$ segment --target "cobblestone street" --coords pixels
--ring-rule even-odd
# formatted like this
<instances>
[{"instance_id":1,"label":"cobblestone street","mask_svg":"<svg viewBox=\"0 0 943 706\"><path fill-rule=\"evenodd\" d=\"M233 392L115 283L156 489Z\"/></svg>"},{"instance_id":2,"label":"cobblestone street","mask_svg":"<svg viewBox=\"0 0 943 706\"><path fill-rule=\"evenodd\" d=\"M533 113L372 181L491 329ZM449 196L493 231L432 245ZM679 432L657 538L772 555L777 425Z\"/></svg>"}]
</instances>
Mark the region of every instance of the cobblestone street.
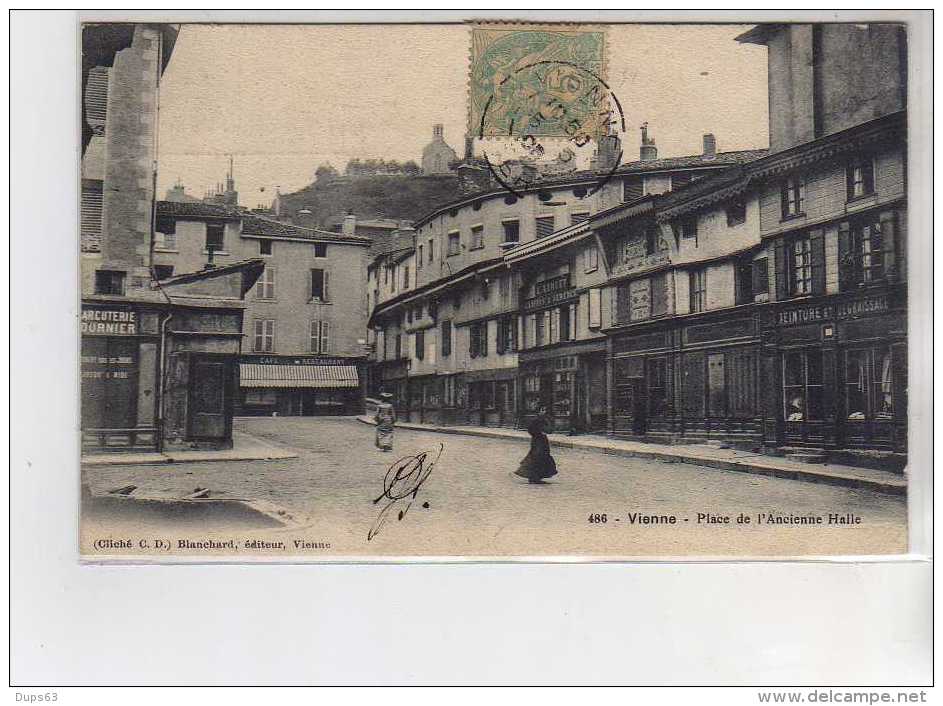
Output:
<instances>
[{"instance_id":1,"label":"cobblestone street","mask_svg":"<svg viewBox=\"0 0 943 706\"><path fill-rule=\"evenodd\" d=\"M374 449L372 428L351 418L256 418L236 420L236 429L299 451L297 459L265 462L180 464L86 468L82 475L95 495L129 484L138 485L135 496L180 498L198 487L211 489L211 496L259 500L284 508L301 521L301 529L234 534L237 545L256 536L280 536L287 544L285 550L252 552L274 556L431 555L492 555L701 556L742 555L755 556L873 554L906 552L906 509L904 499L854 489L745 474L678 463L614 457L605 454L553 448L560 472L549 484L533 486L511 474L527 451L526 442L397 430L393 454ZM405 455L437 450L442 443L443 453L401 522L393 515L369 543L366 537L385 502L372 503L383 491L383 477L391 463ZM758 514L822 516L820 525L757 525ZM675 524L631 523L631 513L675 517ZM329 549L293 550L294 539L331 544ZM859 524L829 524L829 515L860 517ZM751 524L737 524L740 512L751 517ZM181 536L203 537L198 529ZM597 514L606 521L589 522Z\"/></svg>"}]
</instances>

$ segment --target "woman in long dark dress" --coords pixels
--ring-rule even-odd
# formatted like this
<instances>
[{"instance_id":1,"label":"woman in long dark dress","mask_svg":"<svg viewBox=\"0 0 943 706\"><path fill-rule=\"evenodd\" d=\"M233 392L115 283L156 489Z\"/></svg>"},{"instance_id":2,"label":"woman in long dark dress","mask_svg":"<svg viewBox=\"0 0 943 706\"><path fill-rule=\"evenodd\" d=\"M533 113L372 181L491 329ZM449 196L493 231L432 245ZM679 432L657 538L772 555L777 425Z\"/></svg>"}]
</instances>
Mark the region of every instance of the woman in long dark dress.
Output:
<instances>
[{"instance_id":1,"label":"woman in long dark dress","mask_svg":"<svg viewBox=\"0 0 943 706\"><path fill-rule=\"evenodd\" d=\"M542 416L531 421L526 429L531 436L531 443L529 452L521 462L514 474L528 479L528 482L533 484L542 483L543 479L551 477L557 474L556 464L550 453L549 440L545 432L546 422Z\"/></svg>"}]
</instances>

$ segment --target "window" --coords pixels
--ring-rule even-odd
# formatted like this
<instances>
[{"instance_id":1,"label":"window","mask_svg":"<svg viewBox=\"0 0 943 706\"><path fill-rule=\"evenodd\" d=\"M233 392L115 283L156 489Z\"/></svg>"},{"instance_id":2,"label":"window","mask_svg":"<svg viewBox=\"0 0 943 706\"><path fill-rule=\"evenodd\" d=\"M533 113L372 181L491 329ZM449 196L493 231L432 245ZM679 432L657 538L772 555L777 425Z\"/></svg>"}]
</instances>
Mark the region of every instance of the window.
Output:
<instances>
[{"instance_id":1,"label":"window","mask_svg":"<svg viewBox=\"0 0 943 706\"><path fill-rule=\"evenodd\" d=\"M554 216L542 216L535 219L536 238L543 238L553 233L554 229Z\"/></svg>"},{"instance_id":2,"label":"window","mask_svg":"<svg viewBox=\"0 0 943 706\"><path fill-rule=\"evenodd\" d=\"M753 260L752 265L753 280L752 285L752 290L755 297L761 294L768 294L769 290L769 281L768 258L763 258Z\"/></svg>"},{"instance_id":3,"label":"window","mask_svg":"<svg viewBox=\"0 0 943 706\"><path fill-rule=\"evenodd\" d=\"M515 243L519 241L519 222L516 220L511 220L507 221L503 221L502 223L504 234L504 243Z\"/></svg>"},{"instance_id":4,"label":"window","mask_svg":"<svg viewBox=\"0 0 943 706\"><path fill-rule=\"evenodd\" d=\"M558 311L559 321L559 341L568 341L573 339L571 328L571 305L565 305L560 307Z\"/></svg>"},{"instance_id":5,"label":"window","mask_svg":"<svg viewBox=\"0 0 943 706\"><path fill-rule=\"evenodd\" d=\"M853 282L857 284L866 284L884 279L885 266L884 240L880 221L873 221L856 224L851 231L852 259L853 257L852 272Z\"/></svg>"},{"instance_id":6,"label":"window","mask_svg":"<svg viewBox=\"0 0 943 706\"><path fill-rule=\"evenodd\" d=\"M508 315L500 318L497 323L497 334L496 353L501 354L517 350L517 317L512 315Z\"/></svg>"},{"instance_id":7,"label":"window","mask_svg":"<svg viewBox=\"0 0 943 706\"><path fill-rule=\"evenodd\" d=\"M275 298L275 294L276 272L274 267L270 266L266 266L263 270L262 274L256 284L256 299L263 300L270 300Z\"/></svg>"},{"instance_id":8,"label":"window","mask_svg":"<svg viewBox=\"0 0 943 706\"><path fill-rule=\"evenodd\" d=\"M812 267L811 238L805 235L792 240L789 246L790 293L794 295L808 294L812 292Z\"/></svg>"},{"instance_id":9,"label":"window","mask_svg":"<svg viewBox=\"0 0 943 706\"><path fill-rule=\"evenodd\" d=\"M119 295L123 296L125 293L125 283L126 273L121 271L101 270L95 272L95 294Z\"/></svg>"},{"instance_id":10,"label":"window","mask_svg":"<svg viewBox=\"0 0 943 706\"><path fill-rule=\"evenodd\" d=\"M441 341L441 353L442 357L447 357L451 355L452 337L452 325L450 320L441 321L441 333L440 337Z\"/></svg>"},{"instance_id":11,"label":"window","mask_svg":"<svg viewBox=\"0 0 943 706\"><path fill-rule=\"evenodd\" d=\"M172 265L154 265L154 277L159 281L165 280L173 276L174 266Z\"/></svg>"},{"instance_id":12,"label":"window","mask_svg":"<svg viewBox=\"0 0 943 706\"><path fill-rule=\"evenodd\" d=\"M264 239L259 241L259 254L269 256L273 254L273 241Z\"/></svg>"},{"instance_id":13,"label":"window","mask_svg":"<svg viewBox=\"0 0 943 706\"><path fill-rule=\"evenodd\" d=\"M681 238L697 238L697 216L690 216L681 220L680 225Z\"/></svg>"},{"instance_id":14,"label":"window","mask_svg":"<svg viewBox=\"0 0 943 706\"><path fill-rule=\"evenodd\" d=\"M751 257L746 257L739 260L736 264L735 297L736 304L745 304L752 303L754 299L753 287L754 273L753 263Z\"/></svg>"},{"instance_id":15,"label":"window","mask_svg":"<svg viewBox=\"0 0 943 706\"><path fill-rule=\"evenodd\" d=\"M483 226L478 225L471 228L471 249L479 249L484 247L483 236Z\"/></svg>"},{"instance_id":16,"label":"window","mask_svg":"<svg viewBox=\"0 0 943 706\"><path fill-rule=\"evenodd\" d=\"M649 416L662 416L668 412L667 360L663 358L648 358L645 362L648 390Z\"/></svg>"},{"instance_id":17,"label":"window","mask_svg":"<svg viewBox=\"0 0 943 706\"><path fill-rule=\"evenodd\" d=\"M329 291L328 286L329 278L329 274L326 270L320 269L312 269L310 280L310 300L325 302L329 301Z\"/></svg>"},{"instance_id":18,"label":"window","mask_svg":"<svg viewBox=\"0 0 943 706\"><path fill-rule=\"evenodd\" d=\"M428 262L434 262L434 240L429 238L428 243Z\"/></svg>"},{"instance_id":19,"label":"window","mask_svg":"<svg viewBox=\"0 0 943 706\"><path fill-rule=\"evenodd\" d=\"M726 214L727 226L730 227L736 226L744 223L746 219L746 206L744 201L738 200L729 205L726 209Z\"/></svg>"},{"instance_id":20,"label":"window","mask_svg":"<svg viewBox=\"0 0 943 706\"><path fill-rule=\"evenodd\" d=\"M310 352L315 353L329 353L331 350L330 327L330 322L315 320L310 323Z\"/></svg>"},{"instance_id":21,"label":"window","mask_svg":"<svg viewBox=\"0 0 943 706\"><path fill-rule=\"evenodd\" d=\"M403 265L403 290L409 289L410 283L410 269L408 265Z\"/></svg>"},{"instance_id":22,"label":"window","mask_svg":"<svg viewBox=\"0 0 943 706\"><path fill-rule=\"evenodd\" d=\"M498 277L499 289L499 295L503 303L506 302L510 299L510 285L511 275L502 275Z\"/></svg>"},{"instance_id":23,"label":"window","mask_svg":"<svg viewBox=\"0 0 943 706\"><path fill-rule=\"evenodd\" d=\"M206 237L205 250L208 252L218 252L224 250L224 224L212 224L208 223L206 226Z\"/></svg>"},{"instance_id":24,"label":"window","mask_svg":"<svg viewBox=\"0 0 943 706\"><path fill-rule=\"evenodd\" d=\"M824 403L823 394L823 368L821 351L792 351L784 354L783 381L784 419L788 422L801 422L809 420L819 420L823 418Z\"/></svg>"},{"instance_id":25,"label":"window","mask_svg":"<svg viewBox=\"0 0 943 706\"><path fill-rule=\"evenodd\" d=\"M314 258L327 258L327 244L323 243L315 243L314 246Z\"/></svg>"},{"instance_id":26,"label":"window","mask_svg":"<svg viewBox=\"0 0 943 706\"><path fill-rule=\"evenodd\" d=\"M274 351L275 326L275 320L269 319L264 320L254 320L253 352L269 353Z\"/></svg>"},{"instance_id":27,"label":"window","mask_svg":"<svg viewBox=\"0 0 943 706\"><path fill-rule=\"evenodd\" d=\"M402 359L402 334L398 332L395 336L394 341L395 359Z\"/></svg>"},{"instance_id":28,"label":"window","mask_svg":"<svg viewBox=\"0 0 943 706\"><path fill-rule=\"evenodd\" d=\"M102 181L83 180L80 207L80 224L82 252L100 252L101 244L103 209L103 194ZM158 227L162 222L158 220Z\"/></svg>"},{"instance_id":29,"label":"window","mask_svg":"<svg viewBox=\"0 0 943 706\"><path fill-rule=\"evenodd\" d=\"M175 219L164 216L158 216L155 225L155 249L175 251L177 249L176 230L176 223Z\"/></svg>"},{"instance_id":30,"label":"window","mask_svg":"<svg viewBox=\"0 0 943 706\"><path fill-rule=\"evenodd\" d=\"M535 338L534 345L538 347L544 345L545 341L545 330L546 324L545 322L546 312L537 312L535 315Z\"/></svg>"},{"instance_id":31,"label":"window","mask_svg":"<svg viewBox=\"0 0 943 706\"><path fill-rule=\"evenodd\" d=\"M448 245L447 256L454 256L460 254L460 234L457 230L448 234Z\"/></svg>"},{"instance_id":32,"label":"window","mask_svg":"<svg viewBox=\"0 0 943 706\"><path fill-rule=\"evenodd\" d=\"M469 326L469 352L471 357L486 356L488 353L487 328L487 322L479 322Z\"/></svg>"},{"instance_id":33,"label":"window","mask_svg":"<svg viewBox=\"0 0 943 706\"><path fill-rule=\"evenodd\" d=\"M894 415L893 368L891 349L885 347L879 348L847 351L846 356L845 383L845 409L848 421L863 421L873 419L892 419Z\"/></svg>"},{"instance_id":34,"label":"window","mask_svg":"<svg viewBox=\"0 0 943 706\"><path fill-rule=\"evenodd\" d=\"M690 310L692 313L701 312L706 310L706 294L707 274L706 267L689 272L689 280Z\"/></svg>"},{"instance_id":35,"label":"window","mask_svg":"<svg viewBox=\"0 0 943 706\"><path fill-rule=\"evenodd\" d=\"M417 250L417 269L423 268L423 245L419 243Z\"/></svg>"},{"instance_id":36,"label":"window","mask_svg":"<svg viewBox=\"0 0 943 706\"><path fill-rule=\"evenodd\" d=\"M417 360L423 360L425 352L425 331L417 331L415 334L415 356Z\"/></svg>"},{"instance_id":37,"label":"window","mask_svg":"<svg viewBox=\"0 0 943 706\"><path fill-rule=\"evenodd\" d=\"M645 232L645 255L650 255L655 254L658 231L657 226L649 226Z\"/></svg>"},{"instance_id":38,"label":"window","mask_svg":"<svg viewBox=\"0 0 943 706\"><path fill-rule=\"evenodd\" d=\"M587 273L595 271L598 269L598 251L596 243L590 243L585 248L583 253L584 263L584 271Z\"/></svg>"},{"instance_id":39,"label":"window","mask_svg":"<svg viewBox=\"0 0 943 706\"><path fill-rule=\"evenodd\" d=\"M397 291L397 266L393 265L390 269L390 289L393 294Z\"/></svg>"},{"instance_id":40,"label":"window","mask_svg":"<svg viewBox=\"0 0 943 706\"><path fill-rule=\"evenodd\" d=\"M784 181L781 186L781 206L783 219L797 216L803 213L804 186L801 178L797 176L793 176Z\"/></svg>"},{"instance_id":41,"label":"window","mask_svg":"<svg viewBox=\"0 0 943 706\"><path fill-rule=\"evenodd\" d=\"M847 186L847 200L852 200L873 194L875 189L874 178L874 165L872 160L867 159L854 162L848 167L846 172Z\"/></svg>"},{"instance_id":42,"label":"window","mask_svg":"<svg viewBox=\"0 0 943 706\"><path fill-rule=\"evenodd\" d=\"M570 217L570 221L571 225L581 223L589 219L590 214L587 210L582 212L577 212L571 213Z\"/></svg>"}]
</instances>

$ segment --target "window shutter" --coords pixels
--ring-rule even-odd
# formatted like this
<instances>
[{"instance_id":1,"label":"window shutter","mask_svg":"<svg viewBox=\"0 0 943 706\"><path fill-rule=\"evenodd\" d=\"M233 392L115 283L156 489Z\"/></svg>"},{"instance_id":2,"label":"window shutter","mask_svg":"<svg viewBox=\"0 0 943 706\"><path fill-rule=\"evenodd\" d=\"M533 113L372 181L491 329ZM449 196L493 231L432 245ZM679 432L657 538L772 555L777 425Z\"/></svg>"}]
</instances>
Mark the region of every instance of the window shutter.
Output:
<instances>
[{"instance_id":1,"label":"window shutter","mask_svg":"<svg viewBox=\"0 0 943 706\"><path fill-rule=\"evenodd\" d=\"M780 238L776 240L774 248L775 270L776 300L784 300L788 298L788 291L789 291L786 243L784 238Z\"/></svg>"},{"instance_id":2,"label":"window shutter","mask_svg":"<svg viewBox=\"0 0 943 706\"><path fill-rule=\"evenodd\" d=\"M320 350L320 329L319 322L315 320L310 322L309 333L309 350L313 353L318 353Z\"/></svg>"},{"instance_id":3,"label":"window shutter","mask_svg":"<svg viewBox=\"0 0 943 706\"><path fill-rule=\"evenodd\" d=\"M626 283L619 285L616 289L617 304L616 308L618 321L620 323L627 323L629 320L630 304L629 285Z\"/></svg>"},{"instance_id":4,"label":"window shutter","mask_svg":"<svg viewBox=\"0 0 943 706\"><path fill-rule=\"evenodd\" d=\"M764 293L768 293L769 289L768 268L768 261L766 257L761 259L754 260L752 264L753 271L752 272L752 287L754 295Z\"/></svg>"},{"instance_id":5,"label":"window shutter","mask_svg":"<svg viewBox=\"0 0 943 706\"><path fill-rule=\"evenodd\" d=\"M881 235L884 253L884 268L889 277L892 273L896 274L896 244L895 214L893 211L881 212L880 219Z\"/></svg>"},{"instance_id":6,"label":"window shutter","mask_svg":"<svg viewBox=\"0 0 943 706\"><path fill-rule=\"evenodd\" d=\"M511 339L510 350L515 351L519 349L518 342L518 335L519 317L515 315L511 319Z\"/></svg>"},{"instance_id":7,"label":"window shutter","mask_svg":"<svg viewBox=\"0 0 943 706\"><path fill-rule=\"evenodd\" d=\"M486 356L488 353L488 321L480 323L479 352L481 356Z\"/></svg>"},{"instance_id":8,"label":"window shutter","mask_svg":"<svg viewBox=\"0 0 943 706\"><path fill-rule=\"evenodd\" d=\"M783 217L789 214L789 181L787 180L781 184L781 212Z\"/></svg>"},{"instance_id":9,"label":"window shutter","mask_svg":"<svg viewBox=\"0 0 943 706\"><path fill-rule=\"evenodd\" d=\"M850 288L854 273L854 255L851 237L850 224L846 222L839 223L838 238L838 263L839 285L840 291L845 291Z\"/></svg>"},{"instance_id":10,"label":"window shutter","mask_svg":"<svg viewBox=\"0 0 943 706\"><path fill-rule=\"evenodd\" d=\"M330 301L328 285L329 281L329 273L326 269L323 272L323 290L322 301Z\"/></svg>"},{"instance_id":11,"label":"window shutter","mask_svg":"<svg viewBox=\"0 0 943 706\"><path fill-rule=\"evenodd\" d=\"M478 354L477 347L477 325L473 324L468 328L469 334L469 354L471 358L475 358Z\"/></svg>"},{"instance_id":12,"label":"window shutter","mask_svg":"<svg viewBox=\"0 0 943 706\"><path fill-rule=\"evenodd\" d=\"M689 353L684 355L683 382L683 411L685 417L703 417L705 412L705 353Z\"/></svg>"},{"instance_id":13,"label":"window shutter","mask_svg":"<svg viewBox=\"0 0 943 706\"><path fill-rule=\"evenodd\" d=\"M323 353L329 353L331 344L330 333L330 322L325 321L321 323L321 329L320 352Z\"/></svg>"},{"instance_id":14,"label":"window shutter","mask_svg":"<svg viewBox=\"0 0 943 706\"><path fill-rule=\"evenodd\" d=\"M667 298L666 275L663 273L653 276L651 282L651 300L652 316L657 316L667 314Z\"/></svg>"},{"instance_id":15,"label":"window shutter","mask_svg":"<svg viewBox=\"0 0 943 706\"><path fill-rule=\"evenodd\" d=\"M496 343L496 354L504 354L506 345L505 342L506 328L507 324L506 319L498 319Z\"/></svg>"},{"instance_id":16,"label":"window shutter","mask_svg":"<svg viewBox=\"0 0 943 706\"><path fill-rule=\"evenodd\" d=\"M824 294L826 289L825 278L825 244L824 231L819 228L811 230L810 237L811 263L812 294Z\"/></svg>"}]
</instances>

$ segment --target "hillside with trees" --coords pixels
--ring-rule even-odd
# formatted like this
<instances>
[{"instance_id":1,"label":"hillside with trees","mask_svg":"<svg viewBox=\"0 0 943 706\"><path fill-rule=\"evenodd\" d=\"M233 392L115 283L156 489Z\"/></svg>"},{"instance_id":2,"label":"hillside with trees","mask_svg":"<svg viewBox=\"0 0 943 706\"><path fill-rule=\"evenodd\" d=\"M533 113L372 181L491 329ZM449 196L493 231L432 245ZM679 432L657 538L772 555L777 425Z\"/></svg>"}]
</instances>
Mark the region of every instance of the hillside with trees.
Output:
<instances>
[{"instance_id":1,"label":"hillside with trees","mask_svg":"<svg viewBox=\"0 0 943 706\"><path fill-rule=\"evenodd\" d=\"M327 229L342 221L345 213L352 212L360 219L383 218L414 221L435 208L456 198L459 194L459 182L455 174L422 176L416 162L401 163L394 161L354 159L348 162L343 175L330 164L322 164L316 170L314 183L296 192L280 195L280 217L291 219L294 224Z\"/></svg>"}]
</instances>

